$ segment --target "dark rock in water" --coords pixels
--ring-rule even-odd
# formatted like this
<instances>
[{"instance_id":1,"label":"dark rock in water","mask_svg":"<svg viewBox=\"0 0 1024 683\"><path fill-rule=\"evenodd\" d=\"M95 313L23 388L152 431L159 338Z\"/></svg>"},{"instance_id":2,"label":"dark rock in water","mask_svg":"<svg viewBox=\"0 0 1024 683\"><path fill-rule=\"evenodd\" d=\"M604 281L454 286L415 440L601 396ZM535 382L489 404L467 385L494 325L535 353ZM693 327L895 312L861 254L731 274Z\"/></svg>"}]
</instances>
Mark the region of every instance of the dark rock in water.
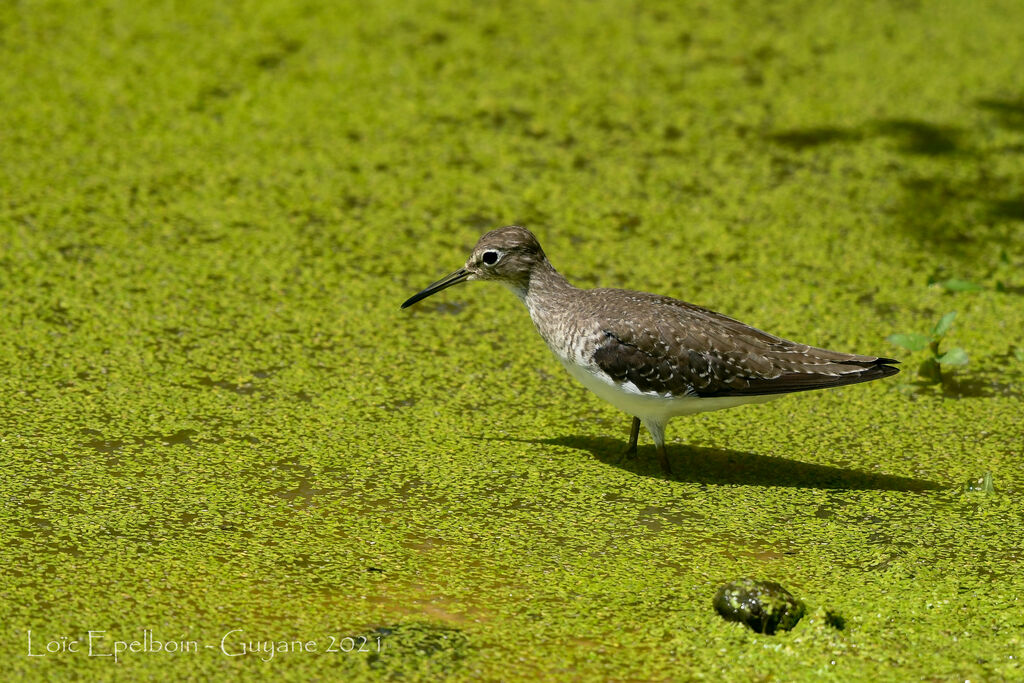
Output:
<instances>
[{"instance_id":1,"label":"dark rock in water","mask_svg":"<svg viewBox=\"0 0 1024 683\"><path fill-rule=\"evenodd\" d=\"M721 587L714 598L713 604L717 612L726 620L742 622L756 632L772 635L777 629L788 630L794 627L806 611L803 605L778 583L757 581L747 578L731 582Z\"/></svg>"}]
</instances>

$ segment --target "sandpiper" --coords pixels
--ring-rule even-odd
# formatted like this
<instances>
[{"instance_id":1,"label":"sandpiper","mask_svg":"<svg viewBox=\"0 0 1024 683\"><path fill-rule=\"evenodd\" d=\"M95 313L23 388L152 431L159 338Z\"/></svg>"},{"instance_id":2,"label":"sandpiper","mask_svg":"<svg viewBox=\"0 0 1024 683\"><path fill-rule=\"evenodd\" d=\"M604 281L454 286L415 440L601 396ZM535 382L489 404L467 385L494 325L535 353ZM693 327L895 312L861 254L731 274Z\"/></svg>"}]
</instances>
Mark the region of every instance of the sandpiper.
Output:
<instances>
[{"instance_id":1,"label":"sandpiper","mask_svg":"<svg viewBox=\"0 0 1024 683\"><path fill-rule=\"evenodd\" d=\"M897 374L896 359L835 352L779 338L713 311L665 296L621 289L578 289L552 267L534 234L520 226L507 226L482 235L463 267L404 301L402 309L451 286L467 280L494 280L508 287L527 307L538 332L569 373L594 393L633 417L627 456L635 455L641 421L653 437L664 474L672 475L664 443L666 423L673 417L767 401L785 394L869 381Z\"/></svg>"}]
</instances>

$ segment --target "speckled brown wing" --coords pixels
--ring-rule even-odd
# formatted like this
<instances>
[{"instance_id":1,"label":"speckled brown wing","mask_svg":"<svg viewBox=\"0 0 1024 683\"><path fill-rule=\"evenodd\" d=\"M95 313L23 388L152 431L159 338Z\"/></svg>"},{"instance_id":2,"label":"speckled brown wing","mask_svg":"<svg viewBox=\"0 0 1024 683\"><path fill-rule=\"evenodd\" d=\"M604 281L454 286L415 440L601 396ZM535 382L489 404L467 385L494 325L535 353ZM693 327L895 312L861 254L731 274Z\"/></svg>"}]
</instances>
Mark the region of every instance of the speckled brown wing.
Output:
<instances>
[{"instance_id":1,"label":"speckled brown wing","mask_svg":"<svg viewBox=\"0 0 1024 683\"><path fill-rule=\"evenodd\" d=\"M592 312L599 321L599 340L592 361L618 382L631 382L641 391L678 396L713 397L778 394L832 387L878 379L898 372L893 359L834 352L779 338L712 311L667 297L623 290L595 290L607 304L609 298L618 299L621 307L601 307L607 310L629 310L629 319L602 316L599 309Z\"/></svg>"}]
</instances>

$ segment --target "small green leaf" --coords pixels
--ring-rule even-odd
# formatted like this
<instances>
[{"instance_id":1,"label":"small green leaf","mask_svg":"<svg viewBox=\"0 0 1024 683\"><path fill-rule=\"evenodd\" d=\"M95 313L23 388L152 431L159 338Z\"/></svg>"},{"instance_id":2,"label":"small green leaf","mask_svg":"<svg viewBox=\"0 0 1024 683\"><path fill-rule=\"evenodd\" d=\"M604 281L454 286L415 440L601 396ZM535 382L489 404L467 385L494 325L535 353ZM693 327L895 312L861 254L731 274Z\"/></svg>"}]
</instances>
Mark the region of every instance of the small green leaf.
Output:
<instances>
[{"instance_id":1,"label":"small green leaf","mask_svg":"<svg viewBox=\"0 0 1024 683\"><path fill-rule=\"evenodd\" d=\"M936 357L937 362L944 365L964 365L968 363L968 354L961 348L955 347Z\"/></svg>"},{"instance_id":2,"label":"small green leaf","mask_svg":"<svg viewBox=\"0 0 1024 683\"><path fill-rule=\"evenodd\" d=\"M980 291L986 289L983 285L957 278L951 278L937 283L935 283L947 291L952 292L961 292Z\"/></svg>"},{"instance_id":3,"label":"small green leaf","mask_svg":"<svg viewBox=\"0 0 1024 683\"><path fill-rule=\"evenodd\" d=\"M928 337L924 335L915 333L907 334L895 334L889 335L886 339L890 342L896 345L911 351L919 351L925 349L930 341Z\"/></svg>"},{"instance_id":4,"label":"small green leaf","mask_svg":"<svg viewBox=\"0 0 1024 683\"><path fill-rule=\"evenodd\" d=\"M1011 350L1012 355L1019 361L1024 362L1024 348L1013 346Z\"/></svg>"},{"instance_id":5,"label":"small green leaf","mask_svg":"<svg viewBox=\"0 0 1024 683\"><path fill-rule=\"evenodd\" d=\"M955 311L946 314L937 322L932 332L933 337L941 339L951 327L953 322L957 314Z\"/></svg>"},{"instance_id":6,"label":"small green leaf","mask_svg":"<svg viewBox=\"0 0 1024 683\"><path fill-rule=\"evenodd\" d=\"M995 492L993 477L990 471L986 471L982 476L968 481L964 487L964 492L974 493L976 492L990 494Z\"/></svg>"}]
</instances>

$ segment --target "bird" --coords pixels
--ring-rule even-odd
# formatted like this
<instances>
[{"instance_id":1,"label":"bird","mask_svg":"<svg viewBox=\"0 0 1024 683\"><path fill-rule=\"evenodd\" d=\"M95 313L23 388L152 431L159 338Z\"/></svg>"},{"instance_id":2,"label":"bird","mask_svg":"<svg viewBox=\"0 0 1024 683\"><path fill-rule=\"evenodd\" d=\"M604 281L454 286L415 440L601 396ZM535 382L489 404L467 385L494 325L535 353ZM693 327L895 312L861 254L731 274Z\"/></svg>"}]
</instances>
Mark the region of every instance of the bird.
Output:
<instances>
[{"instance_id":1,"label":"bird","mask_svg":"<svg viewBox=\"0 0 1024 683\"><path fill-rule=\"evenodd\" d=\"M836 352L780 338L709 309L663 295L613 288L577 289L552 266L535 235L524 227L512 225L489 231L480 238L462 267L407 299L401 306L403 310L430 296L464 281L496 281L512 291L526 306L538 333L570 375L587 389L633 418L625 457L636 457L641 422L653 438L664 476L674 476L665 446L665 429L671 418L768 401L787 394L877 380L898 373L898 360L885 357Z\"/></svg>"}]
</instances>

